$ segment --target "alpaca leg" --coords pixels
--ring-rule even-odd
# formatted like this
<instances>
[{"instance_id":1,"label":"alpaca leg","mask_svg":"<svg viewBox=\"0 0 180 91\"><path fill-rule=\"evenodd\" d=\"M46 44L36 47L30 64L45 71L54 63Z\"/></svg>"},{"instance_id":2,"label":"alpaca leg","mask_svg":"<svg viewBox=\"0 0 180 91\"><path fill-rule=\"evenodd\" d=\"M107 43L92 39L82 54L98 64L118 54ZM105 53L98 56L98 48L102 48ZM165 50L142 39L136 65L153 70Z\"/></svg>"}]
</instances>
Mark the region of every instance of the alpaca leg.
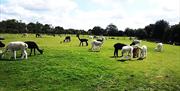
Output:
<instances>
[{"instance_id":1,"label":"alpaca leg","mask_svg":"<svg viewBox=\"0 0 180 91\"><path fill-rule=\"evenodd\" d=\"M80 47L81 45L81 41L79 45Z\"/></svg>"},{"instance_id":2,"label":"alpaca leg","mask_svg":"<svg viewBox=\"0 0 180 91\"><path fill-rule=\"evenodd\" d=\"M34 50L34 55L36 55L35 51L35 47Z\"/></svg>"},{"instance_id":3,"label":"alpaca leg","mask_svg":"<svg viewBox=\"0 0 180 91\"><path fill-rule=\"evenodd\" d=\"M123 57L124 53L124 51L121 52L121 57Z\"/></svg>"},{"instance_id":4,"label":"alpaca leg","mask_svg":"<svg viewBox=\"0 0 180 91\"><path fill-rule=\"evenodd\" d=\"M31 57L32 51L32 50L31 48L30 55Z\"/></svg>"},{"instance_id":5,"label":"alpaca leg","mask_svg":"<svg viewBox=\"0 0 180 91\"><path fill-rule=\"evenodd\" d=\"M130 52L131 60L133 57L133 50L131 50Z\"/></svg>"},{"instance_id":6,"label":"alpaca leg","mask_svg":"<svg viewBox=\"0 0 180 91\"><path fill-rule=\"evenodd\" d=\"M22 54L21 59L23 59L25 55L23 49L21 53Z\"/></svg>"},{"instance_id":7,"label":"alpaca leg","mask_svg":"<svg viewBox=\"0 0 180 91\"><path fill-rule=\"evenodd\" d=\"M24 51L25 59L27 59L27 53L25 49Z\"/></svg>"},{"instance_id":8,"label":"alpaca leg","mask_svg":"<svg viewBox=\"0 0 180 91\"><path fill-rule=\"evenodd\" d=\"M88 46L88 42L86 40L86 46Z\"/></svg>"},{"instance_id":9,"label":"alpaca leg","mask_svg":"<svg viewBox=\"0 0 180 91\"><path fill-rule=\"evenodd\" d=\"M114 57L118 57L118 50L116 48L114 51Z\"/></svg>"},{"instance_id":10,"label":"alpaca leg","mask_svg":"<svg viewBox=\"0 0 180 91\"><path fill-rule=\"evenodd\" d=\"M13 55L15 60L16 60L16 51L13 51Z\"/></svg>"}]
</instances>

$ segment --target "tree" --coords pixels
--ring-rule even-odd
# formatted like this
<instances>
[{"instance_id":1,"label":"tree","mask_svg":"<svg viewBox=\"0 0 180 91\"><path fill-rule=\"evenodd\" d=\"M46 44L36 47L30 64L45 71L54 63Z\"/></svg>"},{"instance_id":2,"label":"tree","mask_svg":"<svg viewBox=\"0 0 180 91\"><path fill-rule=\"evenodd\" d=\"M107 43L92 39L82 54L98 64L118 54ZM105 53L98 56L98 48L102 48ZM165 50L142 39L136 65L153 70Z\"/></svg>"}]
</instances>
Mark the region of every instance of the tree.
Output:
<instances>
[{"instance_id":1,"label":"tree","mask_svg":"<svg viewBox=\"0 0 180 91\"><path fill-rule=\"evenodd\" d=\"M152 38L154 28L154 24L149 24L151 25L145 26L144 30L145 30L147 34L147 38L150 39Z\"/></svg>"},{"instance_id":2,"label":"tree","mask_svg":"<svg viewBox=\"0 0 180 91\"><path fill-rule=\"evenodd\" d=\"M165 34L166 32L170 27L168 22L163 20L160 20L156 22L154 26L153 32L153 36L152 34L153 38L154 38L158 40L164 41L165 37Z\"/></svg>"},{"instance_id":3,"label":"tree","mask_svg":"<svg viewBox=\"0 0 180 91\"><path fill-rule=\"evenodd\" d=\"M171 32L169 38L169 40L173 43L171 44L175 43L176 45L180 45L180 21L179 24L178 24L171 26L170 31L171 29Z\"/></svg>"},{"instance_id":4,"label":"tree","mask_svg":"<svg viewBox=\"0 0 180 91\"><path fill-rule=\"evenodd\" d=\"M133 29L127 28L126 28L124 33L125 33L126 36L131 36L131 37L135 35L135 33Z\"/></svg>"},{"instance_id":5,"label":"tree","mask_svg":"<svg viewBox=\"0 0 180 91\"><path fill-rule=\"evenodd\" d=\"M135 31L135 35L140 39L146 39L147 38L147 34L145 30L140 28L136 30Z\"/></svg>"},{"instance_id":6,"label":"tree","mask_svg":"<svg viewBox=\"0 0 180 91\"><path fill-rule=\"evenodd\" d=\"M56 34L63 34L64 32L64 28L59 26L56 26L54 30Z\"/></svg>"},{"instance_id":7,"label":"tree","mask_svg":"<svg viewBox=\"0 0 180 91\"><path fill-rule=\"evenodd\" d=\"M103 33L105 33L104 29L99 26L95 26L91 31L92 34L97 35L103 35Z\"/></svg>"},{"instance_id":8,"label":"tree","mask_svg":"<svg viewBox=\"0 0 180 91\"><path fill-rule=\"evenodd\" d=\"M109 24L106 28L106 30L109 36L117 36L118 34L118 30L117 26L113 24Z\"/></svg>"}]
</instances>

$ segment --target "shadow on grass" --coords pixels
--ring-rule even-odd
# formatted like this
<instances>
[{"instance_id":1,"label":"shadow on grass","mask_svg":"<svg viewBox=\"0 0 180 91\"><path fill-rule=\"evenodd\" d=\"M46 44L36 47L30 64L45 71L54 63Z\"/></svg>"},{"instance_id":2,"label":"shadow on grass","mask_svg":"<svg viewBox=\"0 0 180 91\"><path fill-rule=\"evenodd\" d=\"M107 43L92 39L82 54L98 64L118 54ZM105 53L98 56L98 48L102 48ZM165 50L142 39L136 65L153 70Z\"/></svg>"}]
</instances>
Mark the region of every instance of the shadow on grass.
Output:
<instances>
[{"instance_id":1,"label":"shadow on grass","mask_svg":"<svg viewBox=\"0 0 180 91\"><path fill-rule=\"evenodd\" d=\"M89 48L88 52L101 52L97 50L98 51L93 51L90 49Z\"/></svg>"},{"instance_id":2,"label":"shadow on grass","mask_svg":"<svg viewBox=\"0 0 180 91\"><path fill-rule=\"evenodd\" d=\"M26 59L16 58L16 60L12 58L10 59L0 58L0 61L21 61Z\"/></svg>"}]
</instances>

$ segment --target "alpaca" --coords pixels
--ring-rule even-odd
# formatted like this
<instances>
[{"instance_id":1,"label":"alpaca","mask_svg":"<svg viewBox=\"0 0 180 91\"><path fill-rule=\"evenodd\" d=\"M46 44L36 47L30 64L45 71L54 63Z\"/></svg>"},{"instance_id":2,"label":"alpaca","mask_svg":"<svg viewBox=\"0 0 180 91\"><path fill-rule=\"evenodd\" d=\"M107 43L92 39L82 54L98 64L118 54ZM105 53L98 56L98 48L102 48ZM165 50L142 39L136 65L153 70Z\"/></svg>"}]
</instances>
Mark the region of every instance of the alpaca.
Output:
<instances>
[{"instance_id":1,"label":"alpaca","mask_svg":"<svg viewBox=\"0 0 180 91\"><path fill-rule=\"evenodd\" d=\"M70 36L66 36L64 40L64 42L70 42L71 41L71 37Z\"/></svg>"},{"instance_id":2,"label":"alpaca","mask_svg":"<svg viewBox=\"0 0 180 91\"><path fill-rule=\"evenodd\" d=\"M0 41L0 47L5 47L5 44Z\"/></svg>"},{"instance_id":3,"label":"alpaca","mask_svg":"<svg viewBox=\"0 0 180 91\"><path fill-rule=\"evenodd\" d=\"M95 38L93 36L89 36L90 40L91 39Z\"/></svg>"},{"instance_id":4,"label":"alpaca","mask_svg":"<svg viewBox=\"0 0 180 91\"><path fill-rule=\"evenodd\" d=\"M29 35L27 33L23 33L22 36L23 37L27 37Z\"/></svg>"},{"instance_id":5,"label":"alpaca","mask_svg":"<svg viewBox=\"0 0 180 91\"><path fill-rule=\"evenodd\" d=\"M133 52L133 58L135 58L139 57L139 55L140 49L135 46L134 45Z\"/></svg>"},{"instance_id":6,"label":"alpaca","mask_svg":"<svg viewBox=\"0 0 180 91\"><path fill-rule=\"evenodd\" d=\"M17 42L11 42L7 45L5 50L2 54L2 56L9 50L10 51L14 54L12 55L16 61L16 51L21 50L22 55L21 58L22 60L25 56L25 59L27 59L27 54L26 50L28 47L29 46L25 43L20 41L15 41Z\"/></svg>"},{"instance_id":7,"label":"alpaca","mask_svg":"<svg viewBox=\"0 0 180 91\"><path fill-rule=\"evenodd\" d=\"M143 59L147 57L147 47L148 46L144 45L141 47L138 46L138 47L140 50L140 58Z\"/></svg>"},{"instance_id":8,"label":"alpaca","mask_svg":"<svg viewBox=\"0 0 180 91\"><path fill-rule=\"evenodd\" d=\"M25 42L28 46L29 49L31 49L30 56L31 56L33 48L34 50L34 56L36 54L35 51L36 48L40 53L41 54L43 54L43 50L41 49L39 49L38 45L33 41L25 41Z\"/></svg>"},{"instance_id":9,"label":"alpaca","mask_svg":"<svg viewBox=\"0 0 180 91\"><path fill-rule=\"evenodd\" d=\"M127 52L128 54L129 56L130 54L130 59L134 58L133 57L133 47L131 46L123 46L122 49L122 56L120 57L123 57L125 55L123 54Z\"/></svg>"},{"instance_id":10,"label":"alpaca","mask_svg":"<svg viewBox=\"0 0 180 91\"><path fill-rule=\"evenodd\" d=\"M38 38L42 37L41 34L37 33L36 34L36 38Z\"/></svg>"},{"instance_id":11,"label":"alpaca","mask_svg":"<svg viewBox=\"0 0 180 91\"><path fill-rule=\"evenodd\" d=\"M102 42L100 41L95 40L91 42L92 45L91 50L93 51L99 49L100 52L100 49L103 43L103 40Z\"/></svg>"},{"instance_id":12,"label":"alpaca","mask_svg":"<svg viewBox=\"0 0 180 91\"><path fill-rule=\"evenodd\" d=\"M128 46L125 44L119 43L115 43L117 44L114 44L114 57L118 57L118 50L121 50L123 46Z\"/></svg>"},{"instance_id":13,"label":"alpaca","mask_svg":"<svg viewBox=\"0 0 180 91\"><path fill-rule=\"evenodd\" d=\"M130 46L135 45L140 45L141 41L142 40L133 40L133 41L130 45Z\"/></svg>"},{"instance_id":14,"label":"alpaca","mask_svg":"<svg viewBox=\"0 0 180 91\"><path fill-rule=\"evenodd\" d=\"M77 36L80 42L79 46L81 46L82 45L83 47L83 42L87 43L86 44L87 47L88 45L88 39L81 39L79 38L79 34L77 34Z\"/></svg>"},{"instance_id":15,"label":"alpaca","mask_svg":"<svg viewBox=\"0 0 180 91\"><path fill-rule=\"evenodd\" d=\"M163 50L163 44L162 43L158 43L156 49L155 47L155 51L160 52Z\"/></svg>"}]
</instances>

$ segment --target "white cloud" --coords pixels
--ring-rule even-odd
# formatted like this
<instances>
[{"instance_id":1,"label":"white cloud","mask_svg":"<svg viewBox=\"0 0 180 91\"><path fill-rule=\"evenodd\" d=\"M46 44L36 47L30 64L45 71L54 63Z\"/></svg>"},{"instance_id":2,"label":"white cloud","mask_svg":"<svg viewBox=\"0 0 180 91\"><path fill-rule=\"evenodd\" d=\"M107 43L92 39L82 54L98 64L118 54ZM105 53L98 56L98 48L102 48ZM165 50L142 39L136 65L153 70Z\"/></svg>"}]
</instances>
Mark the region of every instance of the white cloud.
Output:
<instances>
[{"instance_id":1,"label":"white cloud","mask_svg":"<svg viewBox=\"0 0 180 91\"><path fill-rule=\"evenodd\" d=\"M180 1L178 0L165 0L167 1L161 0L87 0L87 2L93 4L90 6L95 7L99 7L95 9L90 9L86 11L82 9L83 7L78 7L78 3L74 0L9 0L9 2L8 3L0 4L0 8L1 14L0 20L16 18L15 19L21 20L27 22L25 23L40 21L38 22L51 24L57 26L57 25L62 26L65 28L69 28L84 29L86 30L94 27L95 26L100 26L104 28L109 24L112 23L118 26L119 29L125 29L126 27L135 28L142 28L146 25L150 24L151 23L155 23L157 20L164 19L170 22L170 24L174 24L180 22ZM145 4L143 5L138 5L140 4ZM147 8L146 6L147 3Z\"/></svg>"}]
</instances>

